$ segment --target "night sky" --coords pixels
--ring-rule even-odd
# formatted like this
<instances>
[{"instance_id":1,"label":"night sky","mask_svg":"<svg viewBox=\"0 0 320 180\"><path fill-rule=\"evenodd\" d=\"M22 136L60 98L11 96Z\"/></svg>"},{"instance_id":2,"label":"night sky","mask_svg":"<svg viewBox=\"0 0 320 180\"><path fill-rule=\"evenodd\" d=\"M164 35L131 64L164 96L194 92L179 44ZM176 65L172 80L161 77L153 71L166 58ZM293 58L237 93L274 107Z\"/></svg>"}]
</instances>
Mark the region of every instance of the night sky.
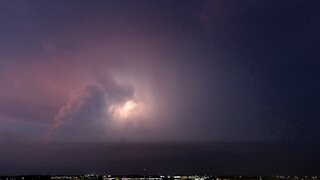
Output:
<instances>
[{"instance_id":1,"label":"night sky","mask_svg":"<svg viewBox=\"0 0 320 180\"><path fill-rule=\"evenodd\" d=\"M39 163L30 163L29 168L16 165L17 159L12 162L6 158L13 153L24 156L19 150L27 144L27 154L32 159L32 145L37 153L44 146L42 157L50 156L58 159L66 156L60 148L58 153L50 148L56 143L70 144L77 143L88 143L95 147L93 151L100 155L104 148L99 147L98 143L147 143L201 142L244 143L253 142L284 143L320 143L320 0L286 0L162 0L156 1L140 0L0 0L0 145L10 146L0 152L0 159L8 164L0 163L0 174L64 172L82 173L87 172L85 167L63 171L52 168L62 162L52 161L51 165L38 169ZM252 172L247 169L229 169L226 165L220 172L232 173L237 172ZM126 152L120 152L119 157L112 160L113 163L120 159L133 160L132 155L126 156ZM282 171L291 173L300 167L293 167ZM102 167L89 166L88 171L103 169ZM294 155L287 155L286 160L293 161ZM182 159L186 159L189 154L183 151ZM131 169L117 172L140 172ZM143 149L158 154L148 147ZM216 152L225 152L210 146ZM245 159L241 153L234 156ZM176 154L182 150L173 148ZM71 161L70 167L78 162ZM268 172L275 173L271 169L267 167ZM312 158L306 157L309 163ZM86 156L86 150L81 156ZM121 168L121 164L115 167Z\"/></svg>"}]
</instances>

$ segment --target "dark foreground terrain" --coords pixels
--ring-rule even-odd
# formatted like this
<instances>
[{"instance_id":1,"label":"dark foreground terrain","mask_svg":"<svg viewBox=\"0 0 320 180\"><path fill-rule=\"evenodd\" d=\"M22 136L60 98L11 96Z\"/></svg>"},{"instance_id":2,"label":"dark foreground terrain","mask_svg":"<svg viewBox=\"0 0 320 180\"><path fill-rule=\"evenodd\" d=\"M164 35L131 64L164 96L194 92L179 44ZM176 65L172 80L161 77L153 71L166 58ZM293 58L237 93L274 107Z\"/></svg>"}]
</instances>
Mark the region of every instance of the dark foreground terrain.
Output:
<instances>
[{"instance_id":1,"label":"dark foreground terrain","mask_svg":"<svg viewBox=\"0 0 320 180\"><path fill-rule=\"evenodd\" d=\"M7 176L0 177L0 180L315 180L320 179L320 176L286 176L224 176L204 175L188 175L190 176L182 175L177 175L173 176L167 175L155 175L151 176L133 175L122 176L118 175L119 176L107 175L97 175L91 174L89 175L81 175L75 176L77 175L69 176L66 175L62 176L11 176Z\"/></svg>"},{"instance_id":2,"label":"dark foreground terrain","mask_svg":"<svg viewBox=\"0 0 320 180\"><path fill-rule=\"evenodd\" d=\"M27 175L59 175L98 174L102 175L109 174L117 175L115 174L127 175L138 174L144 176L148 175L177 174L190 175L199 174L203 175L208 174L212 174L220 176L229 175L256 176L274 176L278 175L289 176L315 176L320 174L320 146L316 144L282 143L0 143L0 175L6 176Z\"/></svg>"}]
</instances>

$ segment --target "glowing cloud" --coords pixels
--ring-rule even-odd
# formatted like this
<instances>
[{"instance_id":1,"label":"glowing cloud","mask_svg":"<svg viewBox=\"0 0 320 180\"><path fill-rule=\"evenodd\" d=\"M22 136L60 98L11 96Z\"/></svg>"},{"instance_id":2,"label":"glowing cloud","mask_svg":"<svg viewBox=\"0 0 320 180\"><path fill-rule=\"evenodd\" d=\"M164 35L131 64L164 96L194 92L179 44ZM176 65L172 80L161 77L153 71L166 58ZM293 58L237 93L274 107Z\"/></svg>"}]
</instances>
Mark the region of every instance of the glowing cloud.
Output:
<instances>
[{"instance_id":1,"label":"glowing cloud","mask_svg":"<svg viewBox=\"0 0 320 180\"><path fill-rule=\"evenodd\" d=\"M119 105L112 105L109 107L108 108L108 112L112 114L114 118L119 120L122 121L135 119L139 117L143 116L144 110L145 110L144 107L143 103L132 100L129 100Z\"/></svg>"}]
</instances>

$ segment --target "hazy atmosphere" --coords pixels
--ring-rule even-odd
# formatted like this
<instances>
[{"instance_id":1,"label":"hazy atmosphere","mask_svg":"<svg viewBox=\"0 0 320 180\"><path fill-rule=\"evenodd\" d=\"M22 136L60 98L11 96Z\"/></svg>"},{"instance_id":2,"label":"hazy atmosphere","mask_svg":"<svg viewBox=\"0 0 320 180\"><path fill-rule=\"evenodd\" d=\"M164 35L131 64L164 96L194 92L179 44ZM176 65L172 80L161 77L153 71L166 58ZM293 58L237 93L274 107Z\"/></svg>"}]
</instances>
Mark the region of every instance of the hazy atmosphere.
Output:
<instances>
[{"instance_id":1,"label":"hazy atmosphere","mask_svg":"<svg viewBox=\"0 0 320 180\"><path fill-rule=\"evenodd\" d=\"M319 158L315 150L320 147L294 151L291 155L280 156L288 146L275 150L257 150L260 146L255 144L252 149L242 145L237 148L221 145L204 146L201 142L268 143L313 143L320 141L320 61L320 23L320 1L284 0L244 0L240 1L224 0L161 0L157 1L143 0L64 0L0 0L0 174L43 173L76 173L101 172L107 167L117 173L139 172L149 166L152 172L200 172L199 168L188 171L188 165L184 170L164 168L166 158L178 166L186 161L191 154L194 158L191 162L199 163L206 158L201 172L214 171L225 173L274 173L278 171L269 163L251 171L239 168L248 163L252 167L268 155L281 158L285 161L306 163L314 169L301 169L302 174L316 172L315 164ZM221 162L221 166L210 166L209 163L227 155L244 161L233 168L227 168L228 161ZM79 162L65 160L78 146L82 147L74 157L87 157L80 162L100 162L95 165L73 166ZM129 166L120 170L121 162L129 162L133 159L141 159L139 148L147 152L141 167ZM153 146L146 144L127 147L125 143L149 143L171 143L169 153L165 145ZM277 170L286 173L296 172L300 166L279 166ZM163 161L162 165L152 166L148 162L155 155ZM252 152L259 158L250 161L243 158ZM183 144L175 146L174 142L201 143L195 146ZM204 152L198 156L196 150L198 146ZM18 164L22 158L28 165ZM120 155L108 158L108 153ZM93 159L98 153L102 160ZM124 147L132 150L117 151ZM229 150L240 149L237 153ZM17 169L8 168L10 164ZM113 142L118 145L110 147ZM138 153L133 155L126 151ZM165 149L156 153L157 149Z\"/></svg>"}]
</instances>

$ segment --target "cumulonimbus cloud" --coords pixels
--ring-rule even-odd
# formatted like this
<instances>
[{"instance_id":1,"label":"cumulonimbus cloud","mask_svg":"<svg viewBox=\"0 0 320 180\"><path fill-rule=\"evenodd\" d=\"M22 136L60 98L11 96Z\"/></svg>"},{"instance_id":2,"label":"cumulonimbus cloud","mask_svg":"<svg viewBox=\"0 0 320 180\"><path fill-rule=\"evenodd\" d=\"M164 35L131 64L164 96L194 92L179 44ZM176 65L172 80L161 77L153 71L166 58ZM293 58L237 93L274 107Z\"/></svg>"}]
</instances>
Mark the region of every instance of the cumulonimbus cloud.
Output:
<instances>
[{"instance_id":1,"label":"cumulonimbus cloud","mask_svg":"<svg viewBox=\"0 0 320 180\"><path fill-rule=\"evenodd\" d=\"M73 141L94 140L103 140L106 136L108 129L106 126L110 125L110 121L113 115L108 112L108 107L113 105L122 103L133 96L133 91L132 87L125 85L121 85L108 76L104 77L100 76L95 76L95 84L85 86L84 88L70 95L68 101L62 106L57 114L54 118L54 123L48 134L48 138L55 140L59 140L60 139Z\"/></svg>"}]
</instances>

